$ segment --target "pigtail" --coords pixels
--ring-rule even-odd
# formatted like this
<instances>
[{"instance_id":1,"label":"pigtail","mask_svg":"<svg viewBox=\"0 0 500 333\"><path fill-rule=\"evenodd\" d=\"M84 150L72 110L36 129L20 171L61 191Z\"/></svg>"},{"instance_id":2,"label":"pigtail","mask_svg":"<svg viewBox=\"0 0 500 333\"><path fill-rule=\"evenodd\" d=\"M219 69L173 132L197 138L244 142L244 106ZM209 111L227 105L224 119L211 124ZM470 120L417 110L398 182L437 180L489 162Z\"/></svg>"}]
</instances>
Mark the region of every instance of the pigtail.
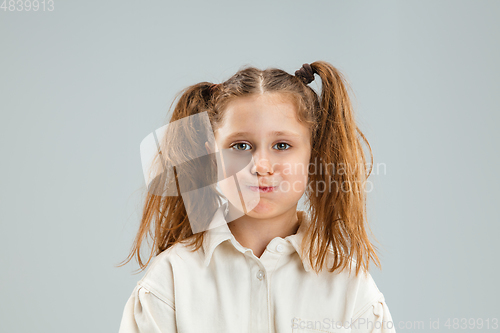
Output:
<instances>
[{"instance_id":1,"label":"pigtail","mask_svg":"<svg viewBox=\"0 0 500 333\"><path fill-rule=\"evenodd\" d=\"M308 194L311 210L312 221L316 221L309 235L309 259L316 270L323 265L327 257L326 248L332 248L334 253L332 271L345 268L352 259L356 262L356 275L361 267L367 272L372 259L379 268L380 262L367 234L366 202L365 183L371 171L367 173L364 153L360 140L366 141L372 157L370 145L356 124L345 78L335 67L325 61L318 61L310 64L314 72L320 76L322 83L319 110L316 110L317 129L313 135L311 159L316 164L314 173L310 175L311 190Z\"/></svg>"},{"instance_id":2,"label":"pigtail","mask_svg":"<svg viewBox=\"0 0 500 333\"><path fill-rule=\"evenodd\" d=\"M123 266L136 256L141 271L145 269L153 257L180 241L194 237L193 244L196 250L202 246L202 232L193 235L186 208L192 205L199 205L199 202L190 202L189 197L184 200L180 195L175 196L165 195L164 188L177 188L176 193L180 194L179 179L183 179L185 186L194 186L203 182L210 182L216 173L214 169L216 165L212 156L208 156L203 160L198 159L191 163L184 163L182 168L167 168L175 171L168 174L164 172L157 176L146 191L142 216L139 229L128 257L118 267ZM168 128L164 142L159 142L161 153L156 155L154 163L161 163L169 165L178 165L178 161L191 161L197 150L206 148L196 143L190 144L191 139L200 134L195 131L199 126L187 126ZM169 121L170 123L201 112L210 110L212 101L217 91L218 86L207 82L202 82L185 89L178 94L174 101L179 97ZM204 189L203 200L209 207L198 207L190 218L200 223L209 224L208 218L221 203L214 186ZM149 236L153 241L147 262L143 263L140 252L143 241ZM182 148L177 142L182 142Z\"/></svg>"},{"instance_id":3,"label":"pigtail","mask_svg":"<svg viewBox=\"0 0 500 333\"><path fill-rule=\"evenodd\" d=\"M194 114L208 110L211 104L218 85L207 82L202 82L186 88L177 94L174 100L176 100L179 95L180 97L174 109L170 122L172 122Z\"/></svg>"}]
</instances>

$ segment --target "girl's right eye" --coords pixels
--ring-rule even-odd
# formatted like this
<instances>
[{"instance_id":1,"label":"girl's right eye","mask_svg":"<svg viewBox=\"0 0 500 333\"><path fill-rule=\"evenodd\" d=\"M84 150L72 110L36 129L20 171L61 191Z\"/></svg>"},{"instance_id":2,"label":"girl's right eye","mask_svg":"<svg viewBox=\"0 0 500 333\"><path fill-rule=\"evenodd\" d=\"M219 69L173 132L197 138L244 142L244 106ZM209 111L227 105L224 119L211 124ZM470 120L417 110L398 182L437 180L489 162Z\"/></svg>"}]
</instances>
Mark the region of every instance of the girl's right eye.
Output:
<instances>
[{"instance_id":1,"label":"girl's right eye","mask_svg":"<svg viewBox=\"0 0 500 333\"><path fill-rule=\"evenodd\" d=\"M251 147L246 143L237 143L233 145L229 148L231 148L239 146L241 147L241 145L245 145L249 147ZM246 149L234 149L237 150L248 150Z\"/></svg>"}]
</instances>

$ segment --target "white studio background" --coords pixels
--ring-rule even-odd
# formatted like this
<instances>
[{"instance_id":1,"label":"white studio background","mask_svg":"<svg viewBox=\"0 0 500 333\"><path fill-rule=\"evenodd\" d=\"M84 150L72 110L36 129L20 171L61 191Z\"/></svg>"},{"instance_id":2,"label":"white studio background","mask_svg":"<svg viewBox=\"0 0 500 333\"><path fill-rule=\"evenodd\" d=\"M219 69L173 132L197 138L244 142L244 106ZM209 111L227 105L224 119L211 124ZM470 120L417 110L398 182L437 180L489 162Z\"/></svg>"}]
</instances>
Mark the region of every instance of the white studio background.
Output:
<instances>
[{"instance_id":1,"label":"white studio background","mask_svg":"<svg viewBox=\"0 0 500 333\"><path fill-rule=\"evenodd\" d=\"M372 274L386 300L396 324L404 322L397 332L416 331L415 322L423 321L426 326L419 331L430 331L429 320L440 320L440 332L453 331L444 327L447 318L500 318L498 302L499 202L499 150L500 30L500 1L167 1L53 1L43 10L9 10L9 4L0 10L0 150L1 154L0 201L0 332L117 332L124 306L141 274L131 275L138 266L134 261L119 269L114 266L127 256L141 218L143 178L139 150L140 140L165 123L169 107L177 91L201 81L222 82L247 63L261 68L278 67L292 73L303 64L325 59L346 74L355 94L356 117L373 150L376 167L368 203L369 219L380 247L381 271L373 267Z\"/></svg>"}]
</instances>

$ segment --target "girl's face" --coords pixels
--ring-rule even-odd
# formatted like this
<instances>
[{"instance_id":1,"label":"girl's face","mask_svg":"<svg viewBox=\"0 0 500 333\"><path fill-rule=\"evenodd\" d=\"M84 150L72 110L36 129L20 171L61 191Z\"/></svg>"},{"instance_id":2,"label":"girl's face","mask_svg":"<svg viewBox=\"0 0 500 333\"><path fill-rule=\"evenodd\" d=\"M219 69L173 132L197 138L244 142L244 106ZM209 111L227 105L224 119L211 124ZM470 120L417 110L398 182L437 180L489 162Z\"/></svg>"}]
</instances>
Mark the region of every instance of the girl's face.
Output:
<instances>
[{"instance_id":1,"label":"girl's face","mask_svg":"<svg viewBox=\"0 0 500 333\"><path fill-rule=\"evenodd\" d=\"M237 168L236 173L230 171L229 174L235 174L239 184L239 191L232 176L219 183L220 189L234 207L241 207L242 198L245 203L246 209L241 210L247 215L256 218L268 218L282 214L289 210L296 210L297 204L307 187L308 175L308 165L311 153L310 130L297 120L297 108L286 96L275 93L262 94L236 98L228 104L224 112L222 126L215 131L216 150L226 150L222 156L227 160L222 163L222 167L225 174L233 166L238 165L237 161L246 161Z\"/></svg>"}]
</instances>

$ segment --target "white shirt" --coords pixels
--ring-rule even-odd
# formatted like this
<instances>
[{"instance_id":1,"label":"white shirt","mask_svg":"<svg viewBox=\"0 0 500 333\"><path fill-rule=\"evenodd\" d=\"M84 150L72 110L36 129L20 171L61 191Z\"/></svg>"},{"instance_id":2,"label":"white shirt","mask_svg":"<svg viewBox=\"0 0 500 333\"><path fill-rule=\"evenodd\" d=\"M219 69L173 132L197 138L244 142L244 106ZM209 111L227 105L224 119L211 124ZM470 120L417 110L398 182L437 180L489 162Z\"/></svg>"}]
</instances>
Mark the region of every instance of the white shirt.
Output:
<instances>
[{"instance_id":1,"label":"white shirt","mask_svg":"<svg viewBox=\"0 0 500 333\"><path fill-rule=\"evenodd\" d=\"M261 257L256 257L251 249L243 247L233 236L224 217L227 207L227 202L216 211L211 223L215 227L206 231L202 247L194 253L184 242L175 244L155 257L143 277L137 284L125 305L119 333L160 332L199 333L237 333L342 332L370 332L395 333L392 319L383 295L378 289L370 274L364 275L362 271L356 277L353 264L349 270L331 273L325 269L317 275L311 268L306 258L300 258L300 246L307 222L306 213L299 211L302 221L296 234L284 238L276 237L269 243Z\"/></svg>"}]
</instances>

